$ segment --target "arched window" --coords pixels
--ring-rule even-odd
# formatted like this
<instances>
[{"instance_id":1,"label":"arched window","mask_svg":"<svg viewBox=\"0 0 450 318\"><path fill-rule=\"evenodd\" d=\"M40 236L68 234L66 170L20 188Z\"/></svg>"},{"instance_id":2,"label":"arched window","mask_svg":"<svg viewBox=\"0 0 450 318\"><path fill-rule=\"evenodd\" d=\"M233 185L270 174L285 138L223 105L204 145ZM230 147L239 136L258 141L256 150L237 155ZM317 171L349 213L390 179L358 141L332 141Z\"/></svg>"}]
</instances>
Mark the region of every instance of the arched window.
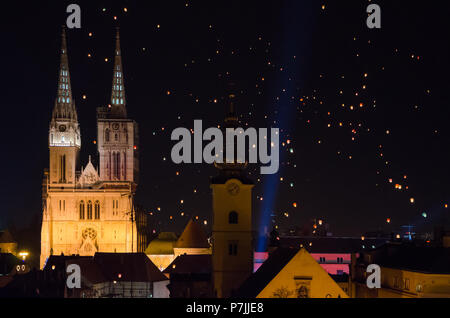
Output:
<instances>
[{"instance_id":1,"label":"arched window","mask_svg":"<svg viewBox=\"0 0 450 318\"><path fill-rule=\"evenodd\" d=\"M92 218L92 202L90 201L88 201L87 208L87 219L91 220Z\"/></svg>"},{"instance_id":2,"label":"arched window","mask_svg":"<svg viewBox=\"0 0 450 318\"><path fill-rule=\"evenodd\" d=\"M118 141L118 134L116 132L115 137L115 141Z\"/></svg>"},{"instance_id":3,"label":"arched window","mask_svg":"<svg viewBox=\"0 0 450 318\"><path fill-rule=\"evenodd\" d=\"M229 220L229 224L238 224L238 213L235 211L231 211L229 214L228 218Z\"/></svg>"},{"instance_id":4,"label":"arched window","mask_svg":"<svg viewBox=\"0 0 450 318\"><path fill-rule=\"evenodd\" d=\"M110 134L109 129L106 129L105 134L105 141L108 142L109 142L110 138Z\"/></svg>"},{"instance_id":5,"label":"arched window","mask_svg":"<svg viewBox=\"0 0 450 318\"><path fill-rule=\"evenodd\" d=\"M79 211L80 215L80 218L81 220L85 218L85 206L84 201L80 201Z\"/></svg>"},{"instance_id":6,"label":"arched window","mask_svg":"<svg viewBox=\"0 0 450 318\"><path fill-rule=\"evenodd\" d=\"M99 201L96 201L95 204L95 218L96 220L100 219L100 205Z\"/></svg>"}]
</instances>

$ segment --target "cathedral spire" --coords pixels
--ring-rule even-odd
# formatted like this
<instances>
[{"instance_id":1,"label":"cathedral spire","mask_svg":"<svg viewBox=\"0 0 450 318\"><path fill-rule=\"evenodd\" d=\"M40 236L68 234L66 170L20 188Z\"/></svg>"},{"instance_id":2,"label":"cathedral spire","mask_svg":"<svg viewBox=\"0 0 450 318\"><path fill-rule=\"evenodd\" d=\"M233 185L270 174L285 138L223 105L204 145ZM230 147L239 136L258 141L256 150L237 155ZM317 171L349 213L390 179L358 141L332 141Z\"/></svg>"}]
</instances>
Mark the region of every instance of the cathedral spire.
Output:
<instances>
[{"instance_id":1,"label":"cathedral spire","mask_svg":"<svg viewBox=\"0 0 450 318\"><path fill-rule=\"evenodd\" d=\"M75 104L72 94L69 69L67 46L66 33L65 26L63 26L61 38L60 67L59 72L57 94L50 124L49 143L50 146L75 146L80 147L81 143L80 132Z\"/></svg>"},{"instance_id":2,"label":"cathedral spire","mask_svg":"<svg viewBox=\"0 0 450 318\"><path fill-rule=\"evenodd\" d=\"M57 92L57 96L55 102L55 106L53 112L53 119L68 120L77 121L77 114L74 101L72 97L68 59L67 48L67 44L65 26L62 27L61 44L61 50L59 75Z\"/></svg>"},{"instance_id":3,"label":"cathedral spire","mask_svg":"<svg viewBox=\"0 0 450 318\"><path fill-rule=\"evenodd\" d=\"M118 115L123 118L126 118L126 103L124 87L124 80L122 62L121 56L119 28L116 28L116 44L114 56L114 63L113 78L112 87L111 104L112 112Z\"/></svg>"}]
</instances>

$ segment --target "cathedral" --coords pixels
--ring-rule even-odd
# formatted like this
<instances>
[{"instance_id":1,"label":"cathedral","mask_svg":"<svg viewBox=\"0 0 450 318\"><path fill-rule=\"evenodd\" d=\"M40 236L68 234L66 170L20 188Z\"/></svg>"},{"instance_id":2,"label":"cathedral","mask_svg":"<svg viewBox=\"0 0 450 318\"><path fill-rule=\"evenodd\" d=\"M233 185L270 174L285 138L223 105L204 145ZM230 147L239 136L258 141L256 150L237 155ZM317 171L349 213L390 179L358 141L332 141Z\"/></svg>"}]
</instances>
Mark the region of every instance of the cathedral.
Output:
<instances>
[{"instance_id":1,"label":"cathedral","mask_svg":"<svg viewBox=\"0 0 450 318\"><path fill-rule=\"evenodd\" d=\"M40 267L43 268L49 255L72 255L91 256L98 252L123 253L144 251L146 242L145 233L145 216L139 212L134 203L134 197L138 182L139 167L138 146L138 127L136 122L127 116L126 102L120 44L119 29L116 36L111 100L109 106L97 108L97 143L99 167L95 167L89 155L89 160L84 166L80 165L81 138L79 121L71 87L65 29L63 28L61 40L61 55L57 93L49 127L49 169L44 171Z\"/></svg>"}]
</instances>

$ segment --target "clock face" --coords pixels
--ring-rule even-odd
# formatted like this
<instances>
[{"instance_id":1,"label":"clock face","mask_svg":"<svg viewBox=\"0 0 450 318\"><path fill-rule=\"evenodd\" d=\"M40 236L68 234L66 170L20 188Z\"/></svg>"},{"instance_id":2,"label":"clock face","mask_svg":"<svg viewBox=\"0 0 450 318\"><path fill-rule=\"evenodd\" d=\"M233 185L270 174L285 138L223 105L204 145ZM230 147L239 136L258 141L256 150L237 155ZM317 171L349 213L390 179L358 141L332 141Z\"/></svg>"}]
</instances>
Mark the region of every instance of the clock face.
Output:
<instances>
[{"instance_id":1,"label":"clock face","mask_svg":"<svg viewBox=\"0 0 450 318\"><path fill-rule=\"evenodd\" d=\"M114 123L112 126L112 127L114 130L118 130L119 128L119 124L118 123Z\"/></svg>"},{"instance_id":2,"label":"clock face","mask_svg":"<svg viewBox=\"0 0 450 318\"><path fill-rule=\"evenodd\" d=\"M232 195L237 195L239 193L240 189L238 184L234 183L230 183L227 187L227 191Z\"/></svg>"},{"instance_id":3,"label":"clock face","mask_svg":"<svg viewBox=\"0 0 450 318\"><path fill-rule=\"evenodd\" d=\"M65 132L66 130L66 126L64 125L60 125L59 128L60 133L61 132Z\"/></svg>"}]
</instances>

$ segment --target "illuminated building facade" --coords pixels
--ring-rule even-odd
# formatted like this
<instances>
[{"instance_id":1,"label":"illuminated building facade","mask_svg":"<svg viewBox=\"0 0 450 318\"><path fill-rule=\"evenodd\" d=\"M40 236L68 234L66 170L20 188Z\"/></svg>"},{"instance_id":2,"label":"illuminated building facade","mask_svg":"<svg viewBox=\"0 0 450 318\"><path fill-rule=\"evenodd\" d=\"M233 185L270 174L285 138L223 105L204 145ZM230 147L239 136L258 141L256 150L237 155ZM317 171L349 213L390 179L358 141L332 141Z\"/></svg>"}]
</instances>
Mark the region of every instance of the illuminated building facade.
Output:
<instances>
[{"instance_id":1,"label":"illuminated building facade","mask_svg":"<svg viewBox=\"0 0 450 318\"><path fill-rule=\"evenodd\" d=\"M127 118L119 35L117 30L111 104L107 107L97 109L97 141L99 156L99 168L94 167L90 157L86 166L78 170L81 141L80 128L71 88L65 29L62 35L61 58L57 95L50 125L49 134L50 168L44 173L43 190L43 215L41 235L41 248L40 265L42 269L49 255L67 255L76 254L84 256L91 256L98 252L111 252L124 253L144 251L145 240L142 230L145 220L137 215L134 203L139 163L137 150L138 136L136 122Z\"/></svg>"}]
</instances>

